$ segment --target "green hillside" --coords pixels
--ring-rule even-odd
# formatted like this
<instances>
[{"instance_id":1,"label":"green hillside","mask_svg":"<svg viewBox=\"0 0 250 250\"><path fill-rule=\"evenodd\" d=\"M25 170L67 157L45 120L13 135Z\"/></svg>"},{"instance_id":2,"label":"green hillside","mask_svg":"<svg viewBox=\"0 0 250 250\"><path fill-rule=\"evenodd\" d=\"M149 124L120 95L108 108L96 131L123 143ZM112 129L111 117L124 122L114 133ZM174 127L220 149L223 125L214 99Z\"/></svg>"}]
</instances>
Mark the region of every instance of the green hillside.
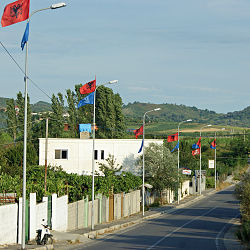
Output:
<instances>
[{"instance_id":1,"label":"green hillside","mask_svg":"<svg viewBox=\"0 0 250 250\"><path fill-rule=\"evenodd\" d=\"M32 112L38 113L39 112L44 112L53 110L51 108L51 104L43 101L40 101L34 104L31 104L31 108Z\"/></svg>"},{"instance_id":2,"label":"green hillside","mask_svg":"<svg viewBox=\"0 0 250 250\"><path fill-rule=\"evenodd\" d=\"M184 105L168 104L155 104L134 102L127 105L124 105L123 110L128 125L133 123L142 121L142 117L145 112L159 107L162 110L150 113L151 120L156 120L160 122L166 122L170 123L172 122L177 123L184 120L192 119L194 123L210 123L216 125L232 126L245 127L250 128L250 106L241 111L232 112L225 114L220 114L213 111L199 109L195 107L189 107Z\"/></svg>"},{"instance_id":3,"label":"green hillside","mask_svg":"<svg viewBox=\"0 0 250 250\"><path fill-rule=\"evenodd\" d=\"M47 111L51 111L51 104L43 101L40 101L34 104L31 104L31 111L36 113L41 112ZM11 98L6 98L0 97L0 108L5 108L6 106L6 101L10 99ZM0 116L2 116L1 113Z\"/></svg>"}]
</instances>

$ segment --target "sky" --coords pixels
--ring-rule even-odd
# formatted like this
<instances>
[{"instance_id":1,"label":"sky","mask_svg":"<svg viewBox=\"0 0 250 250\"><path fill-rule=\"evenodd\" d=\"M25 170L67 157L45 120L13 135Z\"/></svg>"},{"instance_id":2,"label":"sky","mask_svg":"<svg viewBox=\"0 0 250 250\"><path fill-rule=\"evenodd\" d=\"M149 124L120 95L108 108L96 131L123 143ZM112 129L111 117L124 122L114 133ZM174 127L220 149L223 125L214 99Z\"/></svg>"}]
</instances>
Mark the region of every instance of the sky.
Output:
<instances>
[{"instance_id":1,"label":"sky","mask_svg":"<svg viewBox=\"0 0 250 250\"><path fill-rule=\"evenodd\" d=\"M33 15L30 24L28 65L28 75L46 94L50 96L59 92L65 94L67 89L74 90L75 84L84 83L93 80L96 75L97 85L116 79L120 82L116 85L110 85L114 92L120 94L124 104L138 102L162 104L167 103L182 104L215 111L219 113L226 113L244 109L250 105L250 1L245 0L96 0L65 0L67 6L60 9L43 11ZM0 45L0 97L16 98L17 91L24 92L24 86L23 75ZM20 44L27 22L21 22L16 24L0 28L0 40L24 70L26 52L21 50ZM28 92L32 103L40 101L50 102L50 99L29 81ZM64 0L31 0L30 13L35 10L48 7L53 4ZM0 14L2 15L4 8L12 0L0 0Z\"/></svg>"}]
</instances>

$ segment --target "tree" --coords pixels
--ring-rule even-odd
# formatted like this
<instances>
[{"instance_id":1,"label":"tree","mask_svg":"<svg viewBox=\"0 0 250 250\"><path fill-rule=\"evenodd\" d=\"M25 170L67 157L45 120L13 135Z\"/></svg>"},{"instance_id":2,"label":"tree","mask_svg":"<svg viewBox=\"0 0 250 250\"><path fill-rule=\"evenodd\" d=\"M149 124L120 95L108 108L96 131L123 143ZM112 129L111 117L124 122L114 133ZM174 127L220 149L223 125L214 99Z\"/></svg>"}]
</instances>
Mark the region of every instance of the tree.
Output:
<instances>
[{"instance_id":1,"label":"tree","mask_svg":"<svg viewBox=\"0 0 250 250\"><path fill-rule=\"evenodd\" d=\"M69 125L70 135L72 138L78 137L78 111L76 107L75 96L74 92L69 89L65 92L67 93L66 97L68 105L68 110L69 116L67 120Z\"/></svg>"},{"instance_id":2,"label":"tree","mask_svg":"<svg viewBox=\"0 0 250 250\"><path fill-rule=\"evenodd\" d=\"M25 103L25 98L23 97L21 92L19 91L17 95L17 100L16 102L19 109L17 123L19 130L20 135L23 139L24 133L24 121ZM32 118L31 114L30 101L29 96L27 96L27 139L30 139L32 136L32 129L31 131L32 125Z\"/></svg>"},{"instance_id":3,"label":"tree","mask_svg":"<svg viewBox=\"0 0 250 250\"><path fill-rule=\"evenodd\" d=\"M107 162L105 163L97 163L99 164L99 168L103 173L106 176L110 173L114 175L116 173L121 171L122 167L121 165L120 167L120 165L116 163L116 158L115 160L114 155L109 154L108 158L104 160Z\"/></svg>"},{"instance_id":4,"label":"tree","mask_svg":"<svg viewBox=\"0 0 250 250\"><path fill-rule=\"evenodd\" d=\"M163 190L168 188L174 190L176 187L178 179L177 166L177 157L171 153L169 149L163 145L156 144L150 143L148 147L145 147L145 174L145 179L150 182L155 190L156 190L161 194Z\"/></svg>"},{"instance_id":5,"label":"tree","mask_svg":"<svg viewBox=\"0 0 250 250\"><path fill-rule=\"evenodd\" d=\"M14 99L10 99L6 101L7 107L7 112L6 110L7 116L7 120L8 132L12 137L14 141L16 141L17 135L17 117L15 107L15 103Z\"/></svg>"},{"instance_id":6,"label":"tree","mask_svg":"<svg viewBox=\"0 0 250 250\"><path fill-rule=\"evenodd\" d=\"M52 106L52 112L50 116L51 119L50 120L49 132L51 137L55 137L58 138L62 137L64 128L64 119L63 115L64 111L64 104L63 95L60 93L58 93L58 97L56 97L53 93L52 98L52 103L51 108Z\"/></svg>"},{"instance_id":7,"label":"tree","mask_svg":"<svg viewBox=\"0 0 250 250\"><path fill-rule=\"evenodd\" d=\"M118 93L114 95L114 100L115 118L115 127L114 138L123 138L125 134L125 120L124 116L122 112L122 104L123 106L122 100L119 94Z\"/></svg>"}]
</instances>

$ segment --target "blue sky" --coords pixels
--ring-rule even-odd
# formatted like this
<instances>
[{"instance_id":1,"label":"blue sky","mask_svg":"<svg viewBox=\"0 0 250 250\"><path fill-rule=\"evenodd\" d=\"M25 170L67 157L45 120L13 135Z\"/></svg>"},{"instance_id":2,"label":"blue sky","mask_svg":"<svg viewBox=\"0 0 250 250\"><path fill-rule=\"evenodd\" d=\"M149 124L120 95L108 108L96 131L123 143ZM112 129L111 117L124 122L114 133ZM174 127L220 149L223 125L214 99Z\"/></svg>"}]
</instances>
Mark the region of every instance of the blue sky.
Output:
<instances>
[{"instance_id":1,"label":"blue sky","mask_svg":"<svg viewBox=\"0 0 250 250\"><path fill-rule=\"evenodd\" d=\"M125 104L129 102L171 103L182 104L224 113L243 109L250 105L250 1L244 0L106 0L65 0L67 7L61 9L44 11L36 14L32 17L30 25L29 48L29 76L49 95L60 92L64 94L66 89L74 89L75 84L88 82L96 76L98 84L118 78L119 84L111 88L120 94ZM11 97L15 98L18 91L24 91L23 75L0 46L0 79L1 97ZM24 69L25 52L20 49L20 44L25 28L26 23L23 22L0 29L0 39ZM51 101L30 82L28 92L32 103L42 100ZM47 7L56 2L47 0L31 0L30 11ZM3 13L4 6L12 1L0 0L0 13Z\"/></svg>"}]
</instances>

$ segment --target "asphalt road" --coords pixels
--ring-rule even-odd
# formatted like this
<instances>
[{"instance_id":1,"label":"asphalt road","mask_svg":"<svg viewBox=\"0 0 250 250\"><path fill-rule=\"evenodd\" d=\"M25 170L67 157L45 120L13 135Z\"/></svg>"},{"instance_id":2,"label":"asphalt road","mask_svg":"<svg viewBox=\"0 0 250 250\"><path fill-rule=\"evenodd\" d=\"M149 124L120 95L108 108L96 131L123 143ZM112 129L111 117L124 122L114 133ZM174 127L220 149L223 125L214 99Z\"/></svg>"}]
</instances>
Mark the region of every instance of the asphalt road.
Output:
<instances>
[{"instance_id":1,"label":"asphalt road","mask_svg":"<svg viewBox=\"0 0 250 250\"><path fill-rule=\"evenodd\" d=\"M78 245L71 249L94 249L98 250L127 249L190 249L208 250L215 249L220 250L225 249L223 242L223 237L230 225L230 220L239 216L239 203L233 196L234 187L230 187L230 188L209 196L185 208L172 211L171 214L165 214L155 219L149 220L137 225L99 239L94 240L90 243L83 245Z\"/></svg>"}]
</instances>

